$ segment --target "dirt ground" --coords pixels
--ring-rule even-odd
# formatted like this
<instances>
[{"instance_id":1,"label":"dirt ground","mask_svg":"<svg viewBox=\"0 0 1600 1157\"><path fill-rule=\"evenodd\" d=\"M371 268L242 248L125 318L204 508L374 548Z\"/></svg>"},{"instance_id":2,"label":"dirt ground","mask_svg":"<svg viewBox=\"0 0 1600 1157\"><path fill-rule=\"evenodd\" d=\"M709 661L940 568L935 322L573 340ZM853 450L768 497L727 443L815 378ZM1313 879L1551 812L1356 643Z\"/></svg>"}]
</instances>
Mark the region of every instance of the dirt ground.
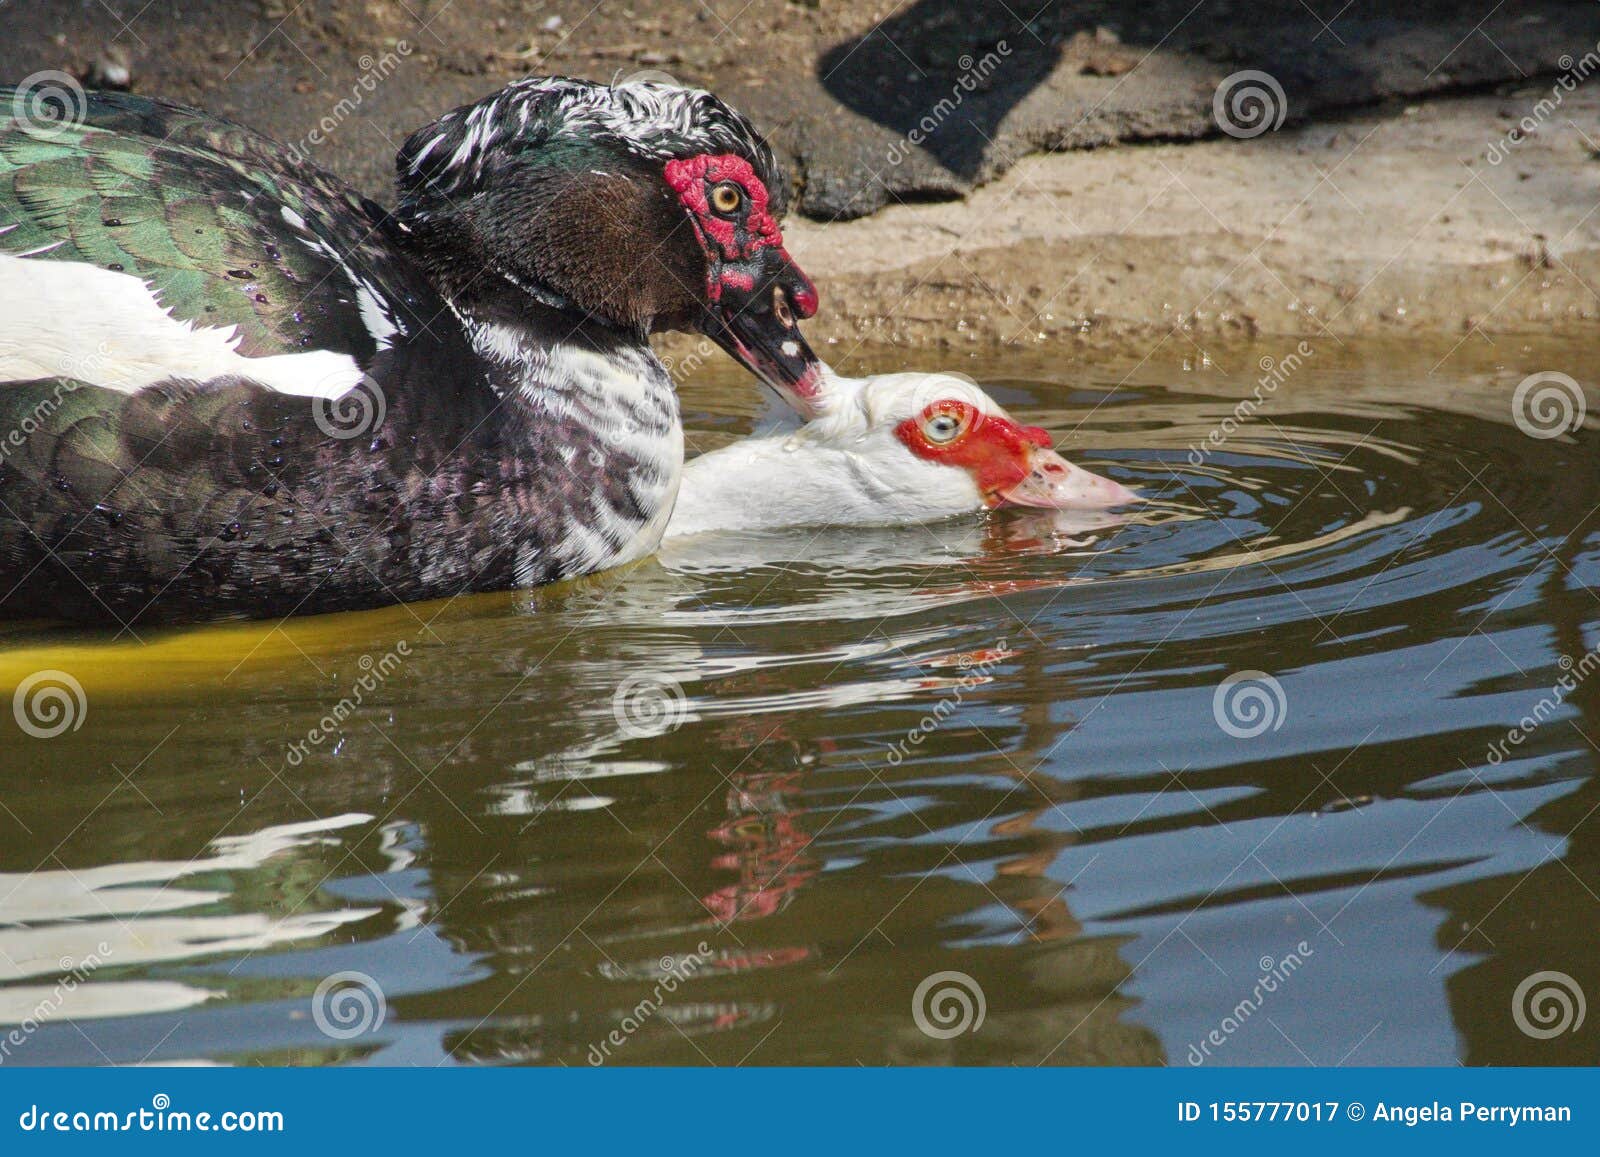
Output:
<instances>
[{"instance_id":1,"label":"dirt ground","mask_svg":"<svg viewBox=\"0 0 1600 1157\"><path fill-rule=\"evenodd\" d=\"M0 0L0 78L16 82L47 68L85 75L97 61L129 60L134 90L201 105L287 141L379 199L386 199L393 150L406 133L445 110L532 71L612 78L646 71L713 88L758 119L790 164L800 212L789 224L791 248L824 290L824 312L809 328L822 341L966 346L992 342L1190 343L1263 334L1454 334L1468 341L1592 325L1599 314L1600 77L1598 6L1576 0L1481 7L1422 0L1374 16L1371 5L1302 4L1300 0L1044 3L947 0L547 0ZM1275 129L1218 100L1224 80L1249 69L1271 80L1253 84Z\"/></svg>"}]
</instances>

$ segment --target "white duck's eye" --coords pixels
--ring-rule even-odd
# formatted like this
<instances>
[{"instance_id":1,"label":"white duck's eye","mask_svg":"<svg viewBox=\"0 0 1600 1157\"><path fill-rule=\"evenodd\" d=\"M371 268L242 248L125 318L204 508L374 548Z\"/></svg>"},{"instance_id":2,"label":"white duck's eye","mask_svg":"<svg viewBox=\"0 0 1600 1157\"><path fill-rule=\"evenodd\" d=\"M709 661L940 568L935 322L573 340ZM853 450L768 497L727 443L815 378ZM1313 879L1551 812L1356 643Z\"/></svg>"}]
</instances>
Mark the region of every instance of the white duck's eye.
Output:
<instances>
[{"instance_id":1,"label":"white duck's eye","mask_svg":"<svg viewBox=\"0 0 1600 1157\"><path fill-rule=\"evenodd\" d=\"M949 413L937 413L923 422L923 430L926 437L935 444L947 444L959 436L966 425L960 416Z\"/></svg>"}]
</instances>

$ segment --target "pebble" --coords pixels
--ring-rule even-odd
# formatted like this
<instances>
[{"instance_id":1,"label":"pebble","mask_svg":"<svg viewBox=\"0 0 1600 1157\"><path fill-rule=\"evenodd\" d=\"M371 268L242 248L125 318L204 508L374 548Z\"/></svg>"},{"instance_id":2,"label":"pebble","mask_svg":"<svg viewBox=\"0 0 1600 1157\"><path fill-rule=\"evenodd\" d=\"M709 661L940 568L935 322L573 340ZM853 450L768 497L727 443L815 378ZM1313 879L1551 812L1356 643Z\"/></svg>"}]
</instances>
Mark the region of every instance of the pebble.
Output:
<instances>
[{"instance_id":1,"label":"pebble","mask_svg":"<svg viewBox=\"0 0 1600 1157\"><path fill-rule=\"evenodd\" d=\"M127 50L120 45L112 44L103 49L90 66L84 78L86 84L92 88L105 90L128 91L132 85L131 61Z\"/></svg>"}]
</instances>

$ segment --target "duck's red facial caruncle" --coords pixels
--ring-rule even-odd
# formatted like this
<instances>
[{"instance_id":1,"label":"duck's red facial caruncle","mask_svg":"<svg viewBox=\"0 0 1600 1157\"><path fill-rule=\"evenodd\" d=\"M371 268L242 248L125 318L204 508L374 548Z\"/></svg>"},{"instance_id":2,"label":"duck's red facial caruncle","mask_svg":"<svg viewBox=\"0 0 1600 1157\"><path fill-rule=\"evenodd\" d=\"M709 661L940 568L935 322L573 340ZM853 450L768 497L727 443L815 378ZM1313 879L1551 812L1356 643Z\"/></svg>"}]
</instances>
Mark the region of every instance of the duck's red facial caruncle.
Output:
<instances>
[{"instance_id":1,"label":"duck's red facial caruncle","mask_svg":"<svg viewBox=\"0 0 1600 1157\"><path fill-rule=\"evenodd\" d=\"M795 409L808 418L816 416L821 366L800 333L795 319L812 317L818 308L817 290L786 252L778 222L770 210L769 192L746 160L733 154L703 155L666 162L665 179L688 214L707 259L707 308L701 324L706 333L739 361L778 390Z\"/></svg>"},{"instance_id":2,"label":"duck's red facial caruncle","mask_svg":"<svg viewBox=\"0 0 1600 1157\"><path fill-rule=\"evenodd\" d=\"M932 402L919 414L896 425L895 436L920 458L969 471L987 506L1015 505L1067 509L1099 509L1140 501L1139 496L1121 484L1073 465L1053 450L1049 433L1041 427L1020 425L1005 415L987 413L967 400L951 398Z\"/></svg>"}]
</instances>

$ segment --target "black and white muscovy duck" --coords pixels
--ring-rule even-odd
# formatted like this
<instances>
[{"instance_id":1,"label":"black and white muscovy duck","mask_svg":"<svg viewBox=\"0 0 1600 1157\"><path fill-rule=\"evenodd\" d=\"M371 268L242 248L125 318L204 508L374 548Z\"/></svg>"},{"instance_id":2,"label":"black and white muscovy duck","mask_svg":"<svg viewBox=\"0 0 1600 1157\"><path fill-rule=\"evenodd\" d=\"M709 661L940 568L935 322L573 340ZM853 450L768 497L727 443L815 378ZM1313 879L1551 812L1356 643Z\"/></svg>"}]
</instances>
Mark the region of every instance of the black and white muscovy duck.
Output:
<instances>
[{"instance_id":1,"label":"black and white muscovy duck","mask_svg":"<svg viewBox=\"0 0 1600 1157\"><path fill-rule=\"evenodd\" d=\"M695 458L686 465L678 498L665 535L674 538L714 531L750 531L794 526L879 525L926 522L1006 505L1090 511L1139 502L1141 496L1119 483L1073 465L1054 451L1048 431L1020 424L974 382L949 374L898 373L851 380L825 368L810 403L818 415L796 430L746 439Z\"/></svg>"},{"instance_id":2,"label":"black and white muscovy duck","mask_svg":"<svg viewBox=\"0 0 1600 1157\"><path fill-rule=\"evenodd\" d=\"M816 290L786 254L778 226L787 190L769 147L746 119L707 92L643 82L612 86L565 78L528 78L412 134L397 157L399 205L392 215L248 129L176 105L127 95L90 94L82 124L0 121L0 613L127 624L334 611L549 582L629 561L653 551L673 506L682 464L682 434L674 386L645 336L660 329L701 329L808 415L822 374L795 322L816 312ZM13 107L13 91L0 87L0 119Z\"/></svg>"}]
</instances>

